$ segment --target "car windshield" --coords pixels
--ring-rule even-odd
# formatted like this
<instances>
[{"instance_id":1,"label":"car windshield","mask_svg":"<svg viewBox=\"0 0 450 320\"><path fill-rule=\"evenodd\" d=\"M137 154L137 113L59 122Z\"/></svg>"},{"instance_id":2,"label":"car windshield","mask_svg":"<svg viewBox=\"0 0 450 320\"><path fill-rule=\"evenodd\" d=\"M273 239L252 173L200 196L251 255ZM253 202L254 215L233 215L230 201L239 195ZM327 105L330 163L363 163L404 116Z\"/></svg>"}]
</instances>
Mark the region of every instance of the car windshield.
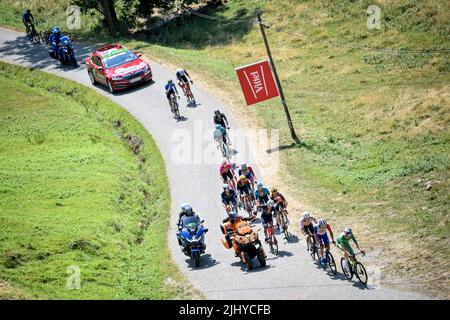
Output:
<instances>
[{"instance_id":1,"label":"car windshield","mask_svg":"<svg viewBox=\"0 0 450 320\"><path fill-rule=\"evenodd\" d=\"M138 57L134 53L129 50L124 51L105 58L104 63L106 68L113 68L120 65L124 64L137 59Z\"/></svg>"}]
</instances>

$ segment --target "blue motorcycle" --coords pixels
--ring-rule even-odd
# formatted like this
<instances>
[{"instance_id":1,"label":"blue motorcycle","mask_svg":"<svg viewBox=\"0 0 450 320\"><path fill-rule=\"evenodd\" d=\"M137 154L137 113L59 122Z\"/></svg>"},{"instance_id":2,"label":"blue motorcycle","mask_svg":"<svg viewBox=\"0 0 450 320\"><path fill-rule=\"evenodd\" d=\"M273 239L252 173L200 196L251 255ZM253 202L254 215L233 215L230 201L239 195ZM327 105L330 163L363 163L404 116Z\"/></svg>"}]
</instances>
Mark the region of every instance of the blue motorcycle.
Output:
<instances>
[{"instance_id":1,"label":"blue motorcycle","mask_svg":"<svg viewBox=\"0 0 450 320\"><path fill-rule=\"evenodd\" d=\"M204 241L204 237L208 229L202 226L203 221L201 221L199 225L194 216L191 223L189 218L185 222L185 226L182 230L177 233L178 240L182 248L183 253L191 258L196 268L200 267L200 255L205 253L206 246Z\"/></svg>"},{"instance_id":2,"label":"blue motorcycle","mask_svg":"<svg viewBox=\"0 0 450 320\"><path fill-rule=\"evenodd\" d=\"M51 58L59 60L61 64L66 65L73 66L77 66L77 62L73 48L72 43L70 36L62 36L58 45L54 44L50 44L48 51Z\"/></svg>"},{"instance_id":3,"label":"blue motorcycle","mask_svg":"<svg viewBox=\"0 0 450 320\"><path fill-rule=\"evenodd\" d=\"M73 48L72 43L70 36L63 36L61 37L60 50L60 62L65 65L68 65L76 67L77 66L77 62Z\"/></svg>"}]
</instances>

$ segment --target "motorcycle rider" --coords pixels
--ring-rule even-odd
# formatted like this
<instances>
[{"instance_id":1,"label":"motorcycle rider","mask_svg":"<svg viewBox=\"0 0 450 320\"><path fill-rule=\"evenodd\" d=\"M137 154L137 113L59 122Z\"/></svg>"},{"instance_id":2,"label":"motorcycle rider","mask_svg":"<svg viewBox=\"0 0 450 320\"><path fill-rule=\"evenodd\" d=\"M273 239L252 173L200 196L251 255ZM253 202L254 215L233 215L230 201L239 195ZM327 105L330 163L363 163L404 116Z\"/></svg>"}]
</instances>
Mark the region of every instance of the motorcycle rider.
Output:
<instances>
[{"instance_id":1,"label":"motorcycle rider","mask_svg":"<svg viewBox=\"0 0 450 320\"><path fill-rule=\"evenodd\" d=\"M56 58L59 59L60 59L61 54L60 49L61 35L62 37L60 30L58 26L56 26L52 29L52 33L49 38L49 42L54 53Z\"/></svg>"},{"instance_id":2,"label":"motorcycle rider","mask_svg":"<svg viewBox=\"0 0 450 320\"><path fill-rule=\"evenodd\" d=\"M223 227L222 231L225 235L225 236L228 242L229 241L229 237L228 233L232 232L236 230L239 223L243 221L251 221L255 219L253 218L244 218L238 215L235 210L231 209L228 213L228 217L222 221L225 223L221 226ZM237 258L239 254L239 249L237 243L233 240L232 239L232 244L235 254Z\"/></svg>"},{"instance_id":3,"label":"motorcycle rider","mask_svg":"<svg viewBox=\"0 0 450 320\"><path fill-rule=\"evenodd\" d=\"M183 245L181 239L180 234L182 229L185 228L188 223L192 223L201 224L201 220L199 216L194 212L191 206L187 203L186 203L181 206L181 210L179 220L177 225L178 227L177 237L179 245L181 246Z\"/></svg>"}]
</instances>

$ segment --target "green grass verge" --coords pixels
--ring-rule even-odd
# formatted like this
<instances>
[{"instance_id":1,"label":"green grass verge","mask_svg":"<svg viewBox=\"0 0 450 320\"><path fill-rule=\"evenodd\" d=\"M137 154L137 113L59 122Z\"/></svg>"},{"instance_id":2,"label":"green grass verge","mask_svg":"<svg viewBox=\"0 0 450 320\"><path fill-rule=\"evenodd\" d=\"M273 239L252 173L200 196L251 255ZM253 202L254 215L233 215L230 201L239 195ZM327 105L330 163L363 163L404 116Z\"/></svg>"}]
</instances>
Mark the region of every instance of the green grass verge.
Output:
<instances>
[{"instance_id":1,"label":"green grass verge","mask_svg":"<svg viewBox=\"0 0 450 320\"><path fill-rule=\"evenodd\" d=\"M122 108L94 91L71 81L39 71L0 63L0 298L75 299L170 299L192 296L183 289L188 286L171 260L167 242L168 220L170 208L169 189L163 159L154 141L141 124ZM67 283L72 273L70 266L79 267L81 274L81 287L77 290L67 290Z\"/></svg>"}]
</instances>

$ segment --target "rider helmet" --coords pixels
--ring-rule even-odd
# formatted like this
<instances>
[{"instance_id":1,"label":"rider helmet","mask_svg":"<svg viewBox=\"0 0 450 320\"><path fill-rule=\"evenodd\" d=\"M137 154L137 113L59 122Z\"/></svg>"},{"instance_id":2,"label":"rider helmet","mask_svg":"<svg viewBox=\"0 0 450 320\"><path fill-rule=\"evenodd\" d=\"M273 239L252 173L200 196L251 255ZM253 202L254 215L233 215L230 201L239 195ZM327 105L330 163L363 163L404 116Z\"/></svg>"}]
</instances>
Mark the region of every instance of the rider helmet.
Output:
<instances>
[{"instance_id":1,"label":"rider helmet","mask_svg":"<svg viewBox=\"0 0 450 320\"><path fill-rule=\"evenodd\" d=\"M318 224L320 228L325 228L327 225L327 221L325 219L321 218L320 220L319 218Z\"/></svg>"},{"instance_id":2,"label":"rider helmet","mask_svg":"<svg viewBox=\"0 0 450 320\"><path fill-rule=\"evenodd\" d=\"M247 179L245 175L242 175L238 178L243 182L245 182Z\"/></svg>"},{"instance_id":3,"label":"rider helmet","mask_svg":"<svg viewBox=\"0 0 450 320\"><path fill-rule=\"evenodd\" d=\"M26 9L26 13L29 14L31 13L31 10L30 9Z\"/></svg>"},{"instance_id":4,"label":"rider helmet","mask_svg":"<svg viewBox=\"0 0 450 320\"><path fill-rule=\"evenodd\" d=\"M273 193L278 193L278 192L277 188L272 188L271 191Z\"/></svg>"},{"instance_id":5,"label":"rider helmet","mask_svg":"<svg viewBox=\"0 0 450 320\"><path fill-rule=\"evenodd\" d=\"M53 35L54 34L60 33L60 30L58 26L55 26L52 31Z\"/></svg>"},{"instance_id":6,"label":"rider helmet","mask_svg":"<svg viewBox=\"0 0 450 320\"><path fill-rule=\"evenodd\" d=\"M243 170L247 170L247 164L243 163L245 164L241 164L241 169Z\"/></svg>"},{"instance_id":7,"label":"rider helmet","mask_svg":"<svg viewBox=\"0 0 450 320\"><path fill-rule=\"evenodd\" d=\"M311 216L310 212L306 211L303 213L303 219L306 219L304 220L309 219L311 218Z\"/></svg>"},{"instance_id":8,"label":"rider helmet","mask_svg":"<svg viewBox=\"0 0 450 320\"><path fill-rule=\"evenodd\" d=\"M168 84L172 84L173 81L170 79L168 80Z\"/></svg>"},{"instance_id":9,"label":"rider helmet","mask_svg":"<svg viewBox=\"0 0 450 320\"><path fill-rule=\"evenodd\" d=\"M351 236L352 234L352 229L348 227L347 226L344 230L344 234L347 236Z\"/></svg>"},{"instance_id":10,"label":"rider helmet","mask_svg":"<svg viewBox=\"0 0 450 320\"><path fill-rule=\"evenodd\" d=\"M184 214L189 216L193 214L193 210L190 204L186 203L184 203L181 207L182 211Z\"/></svg>"},{"instance_id":11,"label":"rider helmet","mask_svg":"<svg viewBox=\"0 0 450 320\"><path fill-rule=\"evenodd\" d=\"M231 210L228 214L230 219L230 223L231 222L233 223L238 217L238 215L235 210Z\"/></svg>"},{"instance_id":12,"label":"rider helmet","mask_svg":"<svg viewBox=\"0 0 450 320\"><path fill-rule=\"evenodd\" d=\"M222 130L223 128L220 124L216 124L216 129L218 130Z\"/></svg>"},{"instance_id":13,"label":"rider helmet","mask_svg":"<svg viewBox=\"0 0 450 320\"><path fill-rule=\"evenodd\" d=\"M264 184L262 182L258 182L256 186L259 190L260 189L264 187Z\"/></svg>"},{"instance_id":14,"label":"rider helmet","mask_svg":"<svg viewBox=\"0 0 450 320\"><path fill-rule=\"evenodd\" d=\"M223 184L223 188L225 191L230 189L229 185L227 184Z\"/></svg>"}]
</instances>

